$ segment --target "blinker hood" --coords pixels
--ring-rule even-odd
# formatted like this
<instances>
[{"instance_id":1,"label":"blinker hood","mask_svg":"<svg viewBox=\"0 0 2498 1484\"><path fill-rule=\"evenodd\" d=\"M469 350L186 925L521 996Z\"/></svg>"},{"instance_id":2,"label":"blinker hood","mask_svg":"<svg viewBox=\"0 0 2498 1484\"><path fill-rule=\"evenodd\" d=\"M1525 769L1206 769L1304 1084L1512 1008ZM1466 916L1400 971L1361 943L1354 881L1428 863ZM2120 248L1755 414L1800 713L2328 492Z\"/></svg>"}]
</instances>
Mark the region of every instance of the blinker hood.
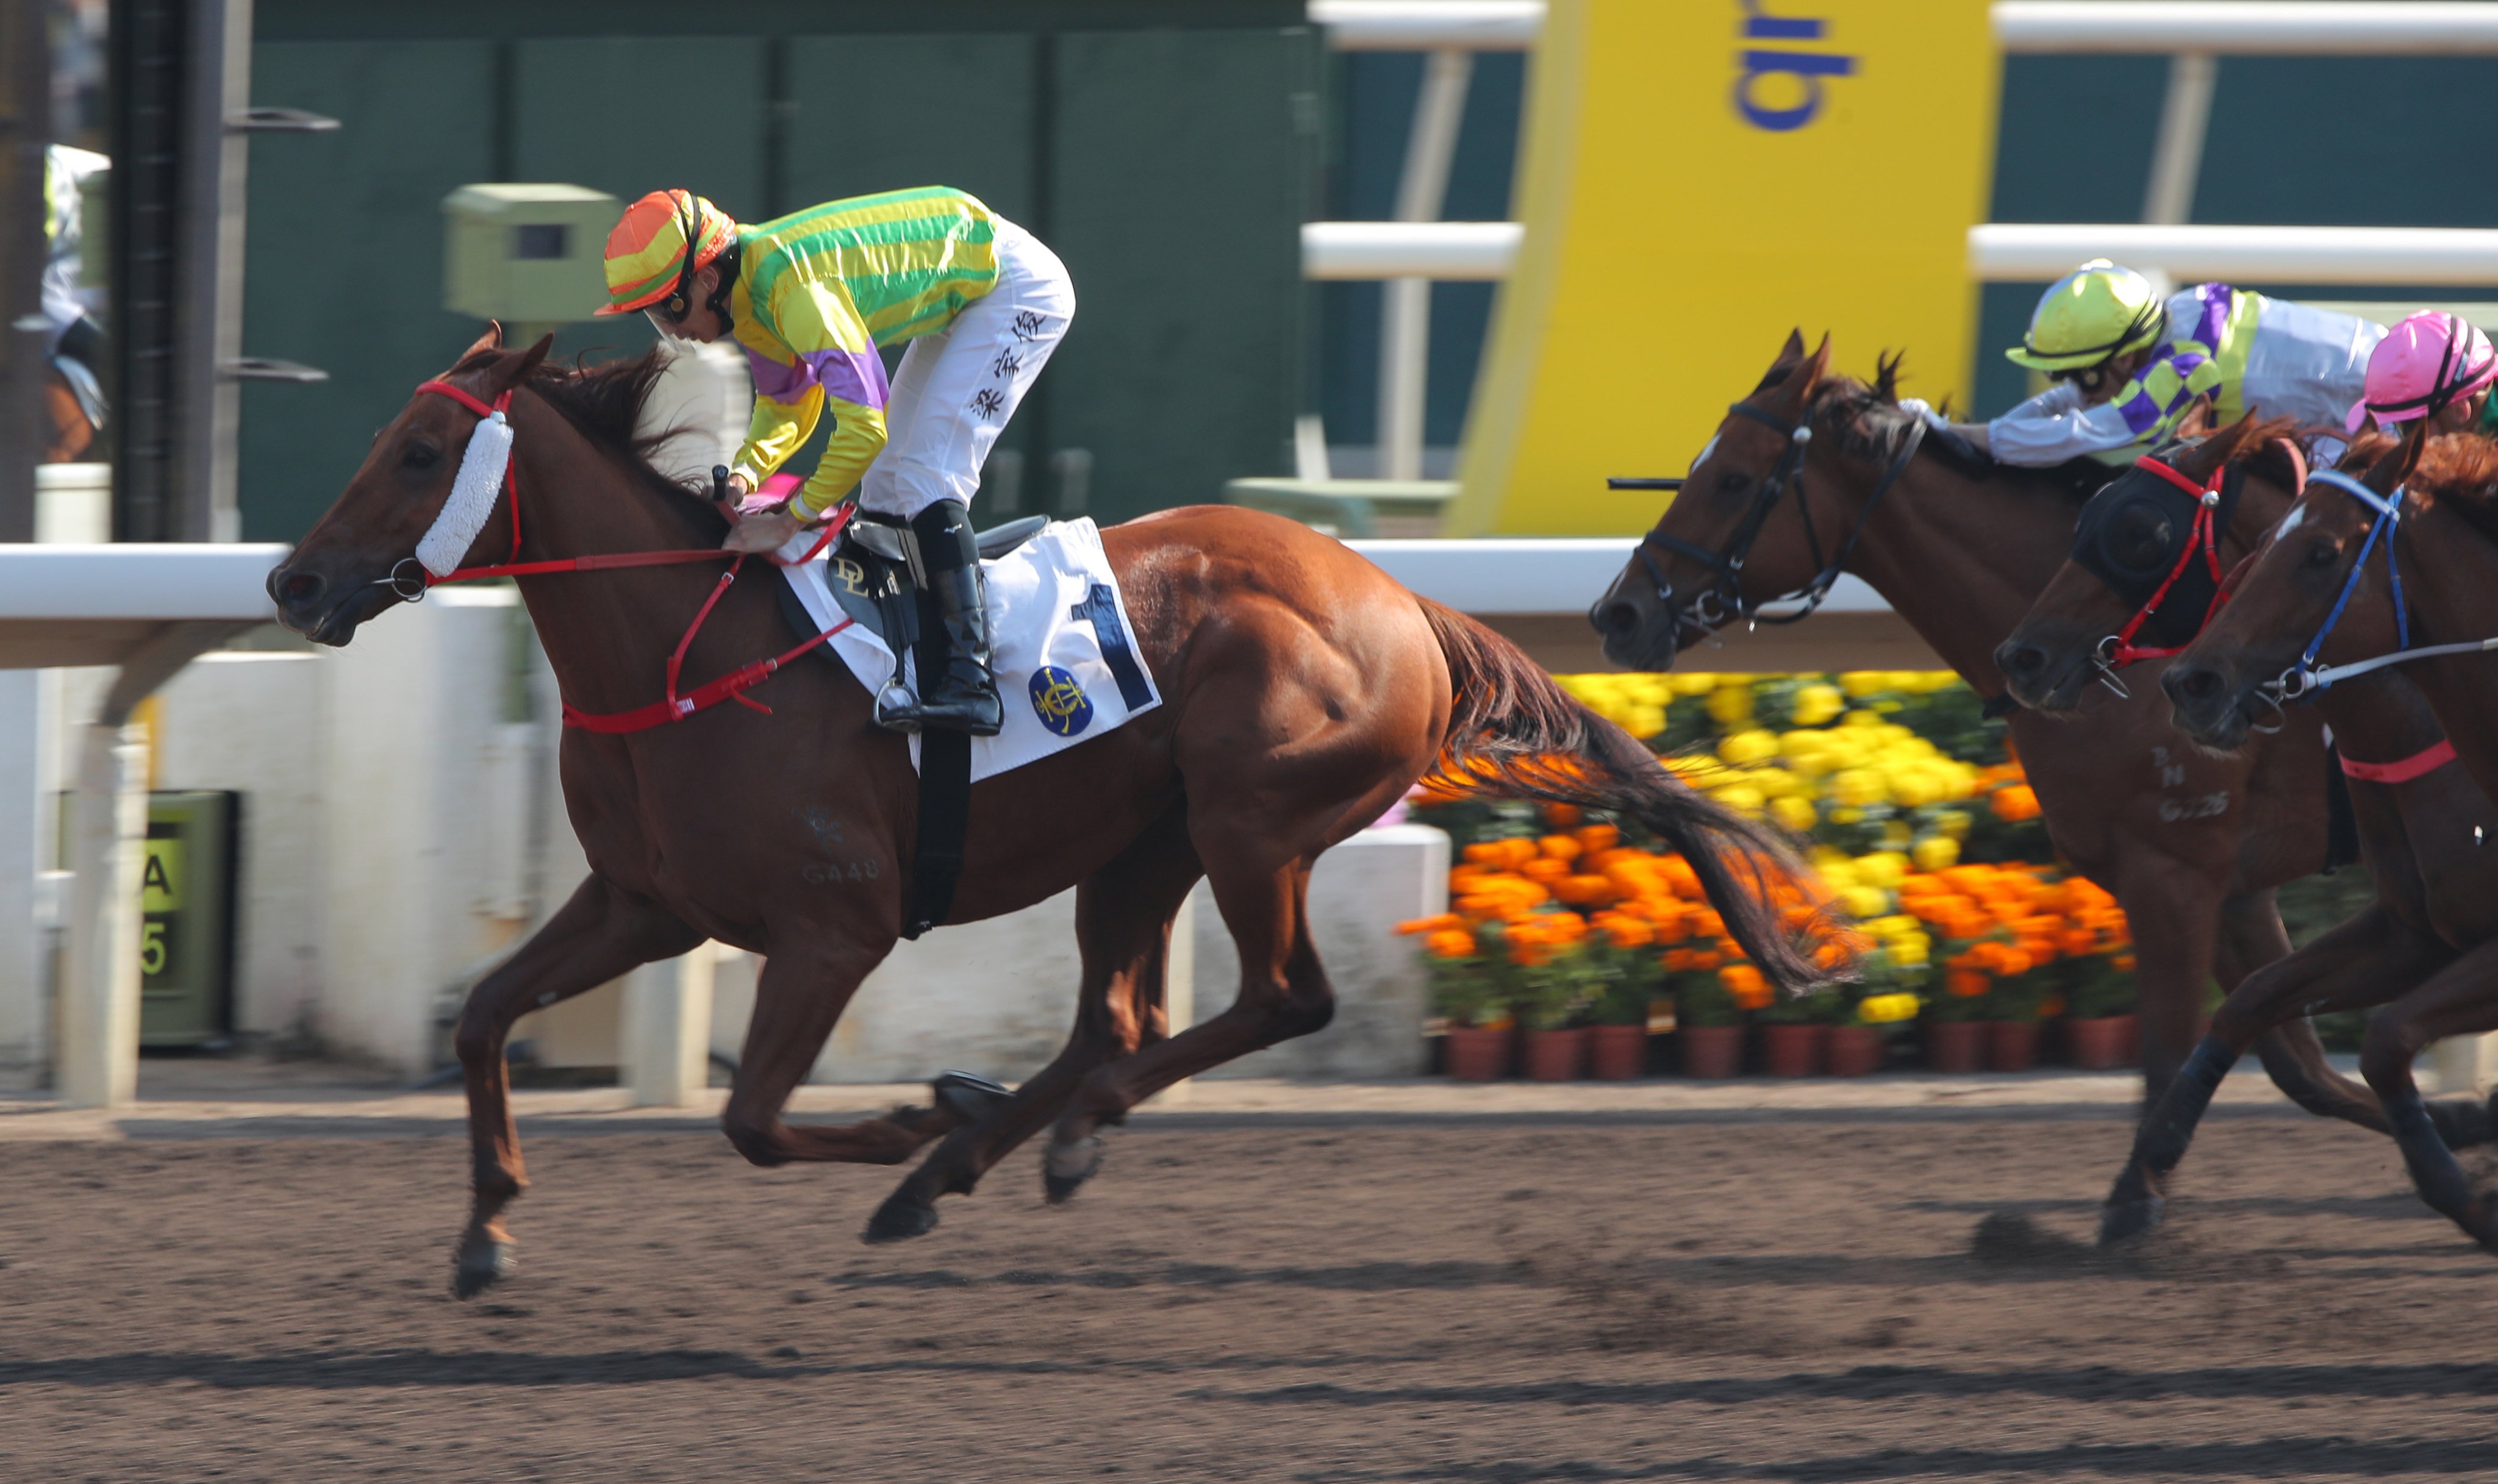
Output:
<instances>
[{"instance_id":1,"label":"blinker hood","mask_svg":"<svg viewBox=\"0 0 2498 1484\"><path fill-rule=\"evenodd\" d=\"M2070 558L2139 613L2175 572L2176 579L2141 626L2136 641L2164 648L2182 647L2199 633L2219 593L2219 583L2204 560L2182 561L2193 539L2199 500L2157 474L2137 467L2129 469L2086 502L2077 523ZM2155 513L2162 538L2155 553L2120 553L2114 534L2137 510L2147 507ZM2243 470L2234 462L2226 469L2212 526L2216 534L2227 531L2244 484Z\"/></svg>"}]
</instances>

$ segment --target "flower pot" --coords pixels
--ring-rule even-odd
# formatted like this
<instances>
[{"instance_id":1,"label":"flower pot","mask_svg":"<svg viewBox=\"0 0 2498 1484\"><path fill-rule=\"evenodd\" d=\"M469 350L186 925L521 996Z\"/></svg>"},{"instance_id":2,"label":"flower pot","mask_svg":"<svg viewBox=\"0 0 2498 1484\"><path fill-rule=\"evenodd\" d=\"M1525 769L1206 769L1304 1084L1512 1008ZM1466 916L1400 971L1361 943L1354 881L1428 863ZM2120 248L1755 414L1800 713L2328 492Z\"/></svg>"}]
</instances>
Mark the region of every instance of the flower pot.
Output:
<instances>
[{"instance_id":1,"label":"flower pot","mask_svg":"<svg viewBox=\"0 0 2498 1484\"><path fill-rule=\"evenodd\" d=\"M2039 1027L2035 1020L1991 1022L1987 1024L1987 1061L1990 1069L1999 1072L2018 1072L2030 1069L2034 1059Z\"/></svg>"},{"instance_id":2,"label":"flower pot","mask_svg":"<svg viewBox=\"0 0 2498 1484\"><path fill-rule=\"evenodd\" d=\"M1879 1070L1884 1063L1887 1038L1882 1030L1873 1026L1854 1024L1828 1027L1825 1049L1828 1073L1833 1076L1864 1076Z\"/></svg>"},{"instance_id":3,"label":"flower pot","mask_svg":"<svg viewBox=\"0 0 2498 1484\"><path fill-rule=\"evenodd\" d=\"M1597 1080L1635 1080L1645 1075L1648 1050L1648 1033L1645 1026L1638 1025L1596 1026L1589 1030L1590 1075Z\"/></svg>"},{"instance_id":4,"label":"flower pot","mask_svg":"<svg viewBox=\"0 0 2498 1484\"><path fill-rule=\"evenodd\" d=\"M1745 1027L1739 1025L1726 1026L1684 1026L1677 1031L1685 1076L1702 1079L1721 1079L1735 1077L1740 1067Z\"/></svg>"},{"instance_id":5,"label":"flower pot","mask_svg":"<svg viewBox=\"0 0 2498 1484\"><path fill-rule=\"evenodd\" d=\"M1511 1068L1515 1032L1512 1026L1484 1027L1453 1026L1446 1031L1445 1071L1453 1081L1489 1082L1507 1076Z\"/></svg>"},{"instance_id":6,"label":"flower pot","mask_svg":"<svg viewBox=\"0 0 2498 1484\"><path fill-rule=\"evenodd\" d=\"M1765 1072L1774 1077L1808 1077L1820 1074L1826 1026L1818 1025L1774 1025L1763 1026Z\"/></svg>"},{"instance_id":7,"label":"flower pot","mask_svg":"<svg viewBox=\"0 0 2498 1484\"><path fill-rule=\"evenodd\" d=\"M1536 1029L1526 1032L1525 1070L1528 1079L1541 1082L1563 1082L1576 1080L1582 1075L1586 1058L1588 1035L1585 1026L1562 1029Z\"/></svg>"},{"instance_id":8,"label":"flower pot","mask_svg":"<svg viewBox=\"0 0 2498 1484\"><path fill-rule=\"evenodd\" d=\"M2140 1019L2137 1013L2120 1018L2125 1022L2123 1029L2124 1065L2139 1065L2141 1061Z\"/></svg>"},{"instance_id":9,"label":"flower pot","mask_svg":"<svg viewBox=\"0 0 2498 1484\"><path fill-rule=\"evenodd\" d=\"M2075 1067L2089 1069L2108 1069L2128 1065L2132 1059L2131 1039L2137 1023L2131 1014L2085 1019L2066 1019L2064 1026L2070 1062Z\"/></svg>"},{"instance_id":10,"label":"flower pot","mask_svg":"<svg viewBox=\"0 0 2498 1484\"><path fill-rule=\"evenodd\" d=\"M1987 1023L1971 1021L1936 1021L1927 1026L1927 1050L1929 1069L1938 1072L1960 1074L1978 1071L1984 1058Z\"/></svg>"}]
</instances>

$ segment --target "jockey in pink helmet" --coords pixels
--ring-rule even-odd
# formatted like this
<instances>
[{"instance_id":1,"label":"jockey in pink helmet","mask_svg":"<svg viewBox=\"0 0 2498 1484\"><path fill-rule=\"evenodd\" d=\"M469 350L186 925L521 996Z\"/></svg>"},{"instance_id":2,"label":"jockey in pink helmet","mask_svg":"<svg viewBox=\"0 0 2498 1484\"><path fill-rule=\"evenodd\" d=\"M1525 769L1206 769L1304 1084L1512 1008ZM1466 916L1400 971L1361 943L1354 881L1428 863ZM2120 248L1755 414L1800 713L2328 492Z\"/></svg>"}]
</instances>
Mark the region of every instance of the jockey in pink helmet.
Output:
<instances>
[{"instance_id":1,"label":"jockey in pink helmet","mask_svg":"<svg viewBox=\"0 0 2498 1484\"><path fill-rule=\"evenodd\" d=\"M2471 429L2488 433L2498 429L2490 394L2498 378L2498 353L2482 331L2454 314L2424 310L2400 321L2373 350L2366 369L2364 396L2351 407L2345 426L2355 435L2373 418L2379 428L2392 432L2400 423L2427 417L2431 434Z\"/></svg>"}]
</instances>

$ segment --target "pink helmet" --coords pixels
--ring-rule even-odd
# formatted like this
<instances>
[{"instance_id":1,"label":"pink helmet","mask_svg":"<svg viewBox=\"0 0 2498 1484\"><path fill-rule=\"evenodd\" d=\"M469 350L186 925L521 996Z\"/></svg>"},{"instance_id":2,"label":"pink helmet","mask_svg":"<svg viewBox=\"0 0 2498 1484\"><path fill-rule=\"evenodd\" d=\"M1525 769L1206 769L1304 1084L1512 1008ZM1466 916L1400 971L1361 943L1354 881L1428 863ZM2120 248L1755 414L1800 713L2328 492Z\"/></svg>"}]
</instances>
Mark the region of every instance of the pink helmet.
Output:
<instances>
[{"instance_id":1,"label":"pink helmet","mask_svg":"<svg viewBox=\"0 0 2498 1484\"><path fill-rule=\"evenodd\" d=\"M2391 425L2431 414L2498 380L2498 354L2483 332L2458 316L2437 311L2420 311L2401 320L2374 349L2367 367L2364 397L2351 408L2346 427L2355 434L2372 415L2380 425Z\"/></svg>"}]
</instances>

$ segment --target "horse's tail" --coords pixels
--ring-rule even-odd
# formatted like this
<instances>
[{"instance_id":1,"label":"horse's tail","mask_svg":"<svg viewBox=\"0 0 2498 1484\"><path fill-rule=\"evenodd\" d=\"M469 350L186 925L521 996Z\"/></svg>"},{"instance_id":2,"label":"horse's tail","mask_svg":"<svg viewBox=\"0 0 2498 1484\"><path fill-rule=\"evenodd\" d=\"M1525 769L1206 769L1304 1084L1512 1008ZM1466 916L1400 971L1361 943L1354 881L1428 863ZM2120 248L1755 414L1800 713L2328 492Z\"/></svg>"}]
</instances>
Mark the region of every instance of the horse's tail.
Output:
<instances>
[{"instance_id":1,"label":"horse's tail","mask_svg":"<svg viewBox=\"0 0 2498 1484\"><path fill-rule=\"evenodd\" d=\"M1783 989L1799 989L1828 979L1783 926L1774 887L1799 876L1801 868L1781 839L1765 827L1706 798L1681 781L1639 741L1576 701L1515 646L1471 618L1430 600L1419 599L1450 668L1453 710L1439 759L1428 777L1454 789L1487 792L1617 812L1660 837L1684 857L1732 935L1767 978Z\"/></svg>"}]
</instances>

